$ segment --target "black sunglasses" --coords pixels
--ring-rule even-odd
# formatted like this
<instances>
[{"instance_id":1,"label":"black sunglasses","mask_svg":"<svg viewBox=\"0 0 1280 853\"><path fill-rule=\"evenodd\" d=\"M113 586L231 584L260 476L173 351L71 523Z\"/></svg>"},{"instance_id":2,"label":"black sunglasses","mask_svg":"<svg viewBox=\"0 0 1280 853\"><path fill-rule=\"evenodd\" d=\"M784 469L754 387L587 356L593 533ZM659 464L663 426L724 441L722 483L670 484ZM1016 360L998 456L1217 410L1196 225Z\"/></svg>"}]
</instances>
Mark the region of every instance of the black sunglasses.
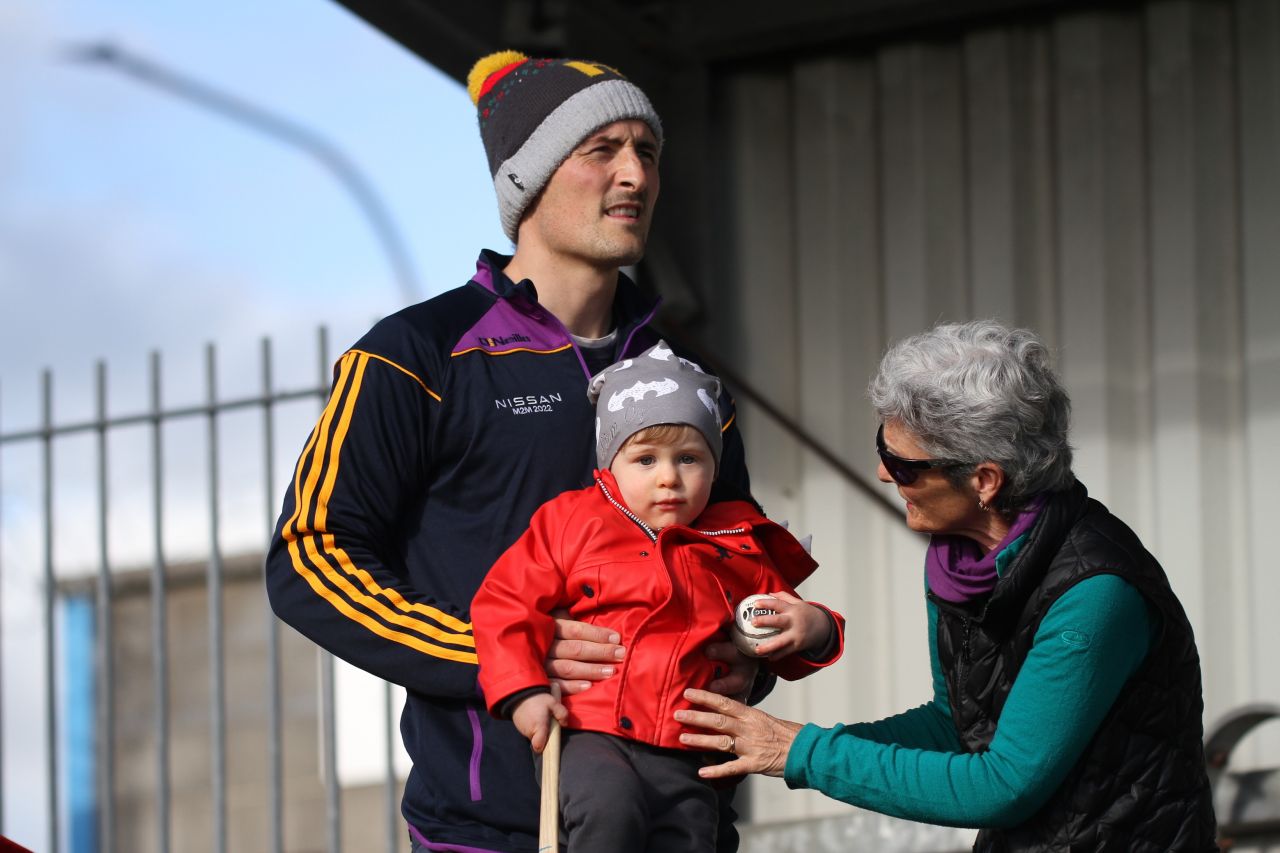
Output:
<instances>
[{"instance_id":1,"label":"black sunglasses","mask_svg":"<svg viewBox=\"0 0 1280 853\"><path fill-rule=\"evenodd\" d=\"M934 468L958 467L966 464L955 460L935 459L907 459L896 455L889 451L884 441L884 425L880 424L876 437L877 452L889 475L898 484L904 486L914 483L921 471Z\"/></svg>"}]
</instances>

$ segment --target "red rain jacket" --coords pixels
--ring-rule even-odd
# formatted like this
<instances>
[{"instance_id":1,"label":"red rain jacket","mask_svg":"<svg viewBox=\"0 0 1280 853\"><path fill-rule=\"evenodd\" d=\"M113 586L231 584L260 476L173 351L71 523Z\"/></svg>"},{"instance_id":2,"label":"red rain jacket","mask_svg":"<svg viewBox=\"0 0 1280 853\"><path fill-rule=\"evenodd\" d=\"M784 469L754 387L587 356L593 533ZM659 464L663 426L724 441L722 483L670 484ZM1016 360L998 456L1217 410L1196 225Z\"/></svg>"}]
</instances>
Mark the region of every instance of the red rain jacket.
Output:
<instances>
[{"instance_id":1,"label":"red rain jacket","mask_svg":"<svg viewBox=\"0 0 1280 853\"><path fill-rule=\"evenodd\" d=\"M708 642L727 639L735 603L754 593L792 592L818 565L786 529L762 516L746 501L712 503L690 526L667 527L655 536L629 515L610 472L596 472L596 485L565 493L544 504L533 516L528 530L500 557L483 582L471 606L481 685L491 713L514 693L549 684L543 666L554 633L553 608L567 607L572 618L618 631L627 653L618 673L582 693L565 697L569 728L604 732L662 747L683 748L677 737L685 729L672 718L676 709L693 707L681 696L687 686L705 687L714 679L717 664L702 652ZM838 638L830 659L815 663L796 653L776 662L761 661L784 679L795 680L835 662L843 650L844 618L825 607L832 616Z\"/></svg>"}]
</instances>

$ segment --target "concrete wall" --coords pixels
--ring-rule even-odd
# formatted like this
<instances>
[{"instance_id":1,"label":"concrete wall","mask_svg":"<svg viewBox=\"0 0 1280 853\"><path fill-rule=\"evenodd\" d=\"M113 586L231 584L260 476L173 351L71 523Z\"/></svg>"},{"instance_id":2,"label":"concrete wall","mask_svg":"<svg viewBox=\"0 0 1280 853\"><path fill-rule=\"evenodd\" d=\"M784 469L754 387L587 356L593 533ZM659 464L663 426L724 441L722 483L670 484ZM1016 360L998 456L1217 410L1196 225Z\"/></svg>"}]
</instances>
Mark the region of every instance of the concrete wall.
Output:
<instances>
[{"instance_id":1,"label":"concrete wall","mask_svg":"<svg viewBox=\"0 0 1280 853\"><path fill-rule=\"evenodd\" d=\"M260 556L229 560L223 590L225 607L228 851L268 850L270 837L268 740L267 605L261 579ZM213 850L211 719L207 600L202 565L171 569L167 611L169 631L170 773L172 790L171 849L191 853ZM156 738L151 633L151 598L143 575L119 574L113 616L115 623L114 662L116 677L116 849L133 853L156 852ZM296 853L327 850L325 791L321 759L318 647L286 627L281 628L281 690L283 719L284 849ZM343 850L385 850L385 790L375 784L342 789Z\"/></svg>"}]
</instances>

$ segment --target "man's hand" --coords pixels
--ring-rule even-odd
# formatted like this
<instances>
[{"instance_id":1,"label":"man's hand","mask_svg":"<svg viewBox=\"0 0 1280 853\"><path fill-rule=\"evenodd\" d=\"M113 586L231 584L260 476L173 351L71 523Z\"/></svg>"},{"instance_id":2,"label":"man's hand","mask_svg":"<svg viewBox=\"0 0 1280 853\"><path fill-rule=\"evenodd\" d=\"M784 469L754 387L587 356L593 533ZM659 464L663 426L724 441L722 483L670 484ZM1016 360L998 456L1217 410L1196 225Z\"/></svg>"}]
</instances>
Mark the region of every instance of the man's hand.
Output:
<instances>
[{"instance_id":1,"label":"man's hand","mask_svg":"<svg viewBox=\"0 0 1280 853\"><path fill-rule=\"evenodd\" d=\"M589 689L594 681L603 681L616 673L615 664L625 657L625 649L621 646L619 633L605 628L571 620L562 610L555 614L555 637L549 649L545 669L553 684L558 684L563 695L572 695Z\"/></svg>"},{"instance_id":2,"label":"man's hand","mask_svg":"<svg viewBox=\"0 0 1280 853\"><path fill-rule=\"evenodd\" d=\"M754 683L759 665L758 659L746 656L730 641L708 643L704 652L708 658L718 661L723 665L717 667L717 677L706 687L708 691L735 698L746 703Z\"/></svg>"},{"instance_id":3,"label":"man's hand","mask_svg":"<svg viewBox=\"0 0 1280 853\"><path fill-rule=\"evenodd\" d=\"M567 709L559 702L558 698L550 693L537 693L519 702L513 713L512 720L516 727L530 742L534 752L541 754L546 745L550 733L552 718L563 724L567 718Z\"/></svg>"}]
</instances>

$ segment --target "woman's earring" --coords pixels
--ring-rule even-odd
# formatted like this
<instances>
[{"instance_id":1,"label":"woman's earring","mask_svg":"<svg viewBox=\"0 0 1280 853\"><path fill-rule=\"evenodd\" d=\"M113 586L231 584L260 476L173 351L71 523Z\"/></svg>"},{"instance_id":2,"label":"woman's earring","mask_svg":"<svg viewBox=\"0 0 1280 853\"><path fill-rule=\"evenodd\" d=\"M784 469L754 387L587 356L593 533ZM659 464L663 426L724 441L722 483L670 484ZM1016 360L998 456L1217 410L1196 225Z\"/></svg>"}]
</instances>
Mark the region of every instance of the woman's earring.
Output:
<instances>
[{"instance_id":1,"label":"woman's earring","mask_svg":"<svg viewBox=\"0 0 1280 853\"><path fill-rule=\"evenodd\" d=\"M981 499L978 499L978 505L979 509L985 512L990 509L988 505Z\"/></svg>"}]
</instances>

